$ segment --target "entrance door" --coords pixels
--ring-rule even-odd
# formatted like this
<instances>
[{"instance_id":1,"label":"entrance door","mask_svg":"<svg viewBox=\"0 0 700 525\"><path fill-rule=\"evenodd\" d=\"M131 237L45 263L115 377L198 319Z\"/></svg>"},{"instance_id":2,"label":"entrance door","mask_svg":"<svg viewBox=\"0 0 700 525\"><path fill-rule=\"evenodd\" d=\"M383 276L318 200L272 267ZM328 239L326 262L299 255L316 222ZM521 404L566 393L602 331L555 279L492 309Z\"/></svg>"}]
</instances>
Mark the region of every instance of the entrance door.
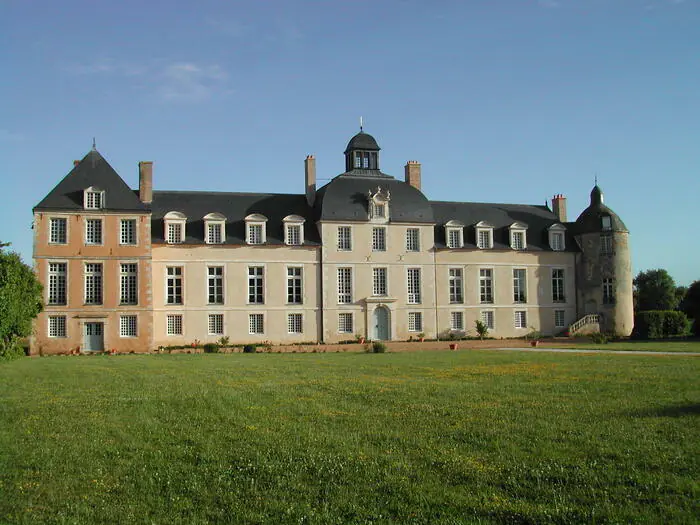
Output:
<instances>
[{"instance_id":1,"label":"entrance door","mask_svg":"<svg viewBox=\"0 0 700 525\"><path fill-rule=\"evenodd\" d=\"M104 351L104 346L103 323L99 322L88 322L84 324L84 351Z\"/></svg>"},{"instance_id":2,"label":"entrance door","mask_svg":"<svg viewBox=\"0 0 700 525\"><path fill-rule=\"evenodd\" d=\"M378 340L389 340L389 313L387 308L383 306L380 306L375 309L373 314L374 326L374 332L373 339Z\"/></svg>"}]
</instances>

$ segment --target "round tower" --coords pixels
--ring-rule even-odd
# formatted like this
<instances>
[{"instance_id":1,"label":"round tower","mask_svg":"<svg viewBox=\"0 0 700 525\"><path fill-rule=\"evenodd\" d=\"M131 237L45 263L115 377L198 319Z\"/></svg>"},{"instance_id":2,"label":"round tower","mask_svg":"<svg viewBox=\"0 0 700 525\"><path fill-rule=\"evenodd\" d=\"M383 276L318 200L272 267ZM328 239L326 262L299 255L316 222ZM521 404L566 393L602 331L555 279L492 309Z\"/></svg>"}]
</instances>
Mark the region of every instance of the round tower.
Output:
<instances>
[{"instance_id":1,"label":"round tower","mask_svg":"<svg viewBox=\"0 0 700 525\"><path fill-rule=\"evenodd\" d=\"M629 232L623 222L617 214L604 204L604 194L597 184L590 193L590 204L581 214L575 222L574 233L581 250L577 272L577 288L579 316L590 314L600 314L600 330L626 336L631 334L634 324L631 253L629 246Z\"/></svg>"}]
</instances>

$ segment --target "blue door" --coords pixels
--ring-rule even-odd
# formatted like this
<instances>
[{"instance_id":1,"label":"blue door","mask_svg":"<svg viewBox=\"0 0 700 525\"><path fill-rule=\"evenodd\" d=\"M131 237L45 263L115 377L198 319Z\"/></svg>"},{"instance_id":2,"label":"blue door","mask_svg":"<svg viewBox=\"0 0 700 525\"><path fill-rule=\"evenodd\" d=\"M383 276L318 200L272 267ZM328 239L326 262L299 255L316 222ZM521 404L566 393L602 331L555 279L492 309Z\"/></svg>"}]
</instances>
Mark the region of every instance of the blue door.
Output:
<instances>
[{"instance_id":1,"label":"blue door","mask_svg":"<svg viewBox=\"0 0 700 525\"><path fill-rule=\"evenodd\" d=\"M379 306L374 310L373 317L374 324L373 339L376 340L389 340L389 312L387 308L383 306Z\"/></svg>"},{"instance_id":2,"label":"blue door","mask_svg":"<svg viewBox=\"0 0 700 525\"><path fill-rule=\"evenodd\" d=\"M84 351L104 351L104 327L103 323L97 322L86 322L84 325Z\"/></svg>"}]
</instances>

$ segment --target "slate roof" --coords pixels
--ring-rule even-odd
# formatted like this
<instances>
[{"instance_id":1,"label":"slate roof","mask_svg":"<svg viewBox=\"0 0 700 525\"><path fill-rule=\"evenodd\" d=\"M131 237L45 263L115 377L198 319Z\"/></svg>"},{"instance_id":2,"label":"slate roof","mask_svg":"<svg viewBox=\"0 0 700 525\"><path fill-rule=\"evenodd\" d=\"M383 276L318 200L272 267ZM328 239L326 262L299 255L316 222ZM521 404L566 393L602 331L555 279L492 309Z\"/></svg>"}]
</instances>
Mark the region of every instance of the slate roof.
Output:
<instances>
[{"instance_id":1,"label":"slate roof","mask_svg":"<svg viewBox=\"0 0 700 525\"><path fill-rule=\"evenodd\" d=\"M187 218L184 243L189 244L204 244L204 222L203 217L211 213L219 213L226 217L226 238L224 244L245 244L246 237L245 224L245 217L251 214L263 214L266 218L266 245L284 245L284 218L289 215L298 215L306 219L304 226L304 245L320 245L320 240L314 220L313 211L307 204L305 195L297 194L204 192L194 191L154 191L152 207L152 243L164 243L164 217L168 212L175 211L183 213Z\"/></svg>"},{"instance_id":2,"label":"slate roof","mask_svg":"<svg viewBox=\"0 0 700 525\"><path fill-rule=\"evenodd\" d=\"M617 232L628 232L627 228L623 222L617 214L603 203L603 192L597 184L591 192L590 204L579 216L574 224L575 232L579 234L590 233L597 233L603 231L602 224L602 216L609 216L611 219L611 230Z\"/></svg>"},{"instance_id":3,"label":"slate roof","mask_svg":"<svg viewBox=\"0 0 700 525\"><path fill-rule=\"evenodd\" d=\"M91 150L56 186L48 195L35 206L34 210L64 210L68 211L84 209L83 193L89 186L105 191L105 205L103 210L112 211L147 212L148 208L102 156L97 150Z\"/></svg>"},{"instance_id":4,"label":"slate roof","mask_svg":"<svg viewBox=\"0 0 700 525\"><path fill-rule=\"evenodd\" d=\"M549 227L560 222L547 206L539 205L458 202L431 201L435 222L435 248L446 248L446 236L445 224L451 220L460 221L465 225L464 232L464 248L476 249L476 232L475 225L482 221L487 223L494 227L493 236L494 249L510 249L510 232L509 227L516 222L527 225L527 251L551 251L549 243ZM577 245L571 233L567 228L565 245L567 251L577 251Z\"/></svg>"},{"instance_id":5,"label":"slate roof","mask_svg":"<svg viewBox=\"0 0 700 525\"><path fill-rule=\"evenodd\" d=\"M378 151L381 149L378 144L375 138L371 135L361 131L350 139L344 153L346 154L353 150L357 150Z\"/></svg>"}]
</instances>

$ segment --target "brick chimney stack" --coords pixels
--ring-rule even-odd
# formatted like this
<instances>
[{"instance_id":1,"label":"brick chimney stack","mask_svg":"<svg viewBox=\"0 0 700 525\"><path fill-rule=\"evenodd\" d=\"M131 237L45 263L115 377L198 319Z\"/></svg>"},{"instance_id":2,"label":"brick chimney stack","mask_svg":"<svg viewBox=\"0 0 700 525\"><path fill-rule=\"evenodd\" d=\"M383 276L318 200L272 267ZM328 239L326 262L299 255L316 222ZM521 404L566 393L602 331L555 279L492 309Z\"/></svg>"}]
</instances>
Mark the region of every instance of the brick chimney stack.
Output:
<instances>
[{"instance_id":1,"label":"brick chimney stack","mask_svg":"<svg viewBox=\"0 0 700 525\"><path fill-rule=\"evenodd\" d=\"M152 179L153 173L153 161L141 161L139 164L139 198L143 203L148 204L152 203L153 189L153 183Z\"/></svg>"},{"instance_id":2,"label":"brick chimney stack","mask_svg":"<svg viewBox=\"0 0 700 525\"><path fill-rule=\"evenodd\" d=\"M310 207L314 205L316 193L316 170L315 157L312 155L308 155L305 160L305 190L307 202Z\"/></svg>"},{"instance_id":3,"label":"brick chimney stack","mask_svg":"<svg viewBox=\"0 0 700 525\"><path fill-rule=\"evenodd\" d=\"M555 194L552 199L552 209L554 213L558 219L561 223L567 222L566 197L562 194Z\"/></svg>"},{"instance_id":4,"label":"brick chimney stack","mask_svg":"<svg viewBox=\"0 0 700 525\"><path fill-rule=\"evenodd\" d=\"M421 191L421 164L417 161L413 160L409 160L405 166L405 182L409 184L415 188Z\"/></svg>"}]
</instances>

